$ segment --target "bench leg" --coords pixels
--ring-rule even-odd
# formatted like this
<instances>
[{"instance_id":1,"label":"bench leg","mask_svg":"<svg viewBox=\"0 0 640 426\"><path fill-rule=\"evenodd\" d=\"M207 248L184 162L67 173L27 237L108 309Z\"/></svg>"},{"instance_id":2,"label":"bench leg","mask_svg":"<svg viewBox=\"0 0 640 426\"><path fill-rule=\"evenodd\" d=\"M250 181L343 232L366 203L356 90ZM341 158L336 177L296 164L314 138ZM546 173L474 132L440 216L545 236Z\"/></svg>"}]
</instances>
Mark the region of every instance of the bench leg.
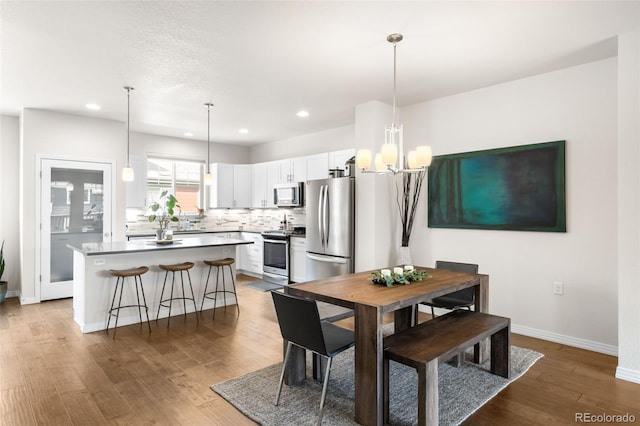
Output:
<instances>
[{"instance_id":1,"label":"bench leg","mask_svg":"<svg viewBox=\"0 0 640 426\"><path fill-rule=\"evenodd\" d=\"M438 388L438 359L436 359L422 365L418 369L418 425L425 426L433 426L438 425L439 421Z\"/></svg>"},{"instance_id":2,"label":"bench leg","mask_svg":"<svg viewBox=\"0 0 640 426\"><path fill-rule=\"evenodd\" d=\"M510 378L510 325L495 333L491 337L491 372L506 378Z\"/></svg>"}]
</instances>

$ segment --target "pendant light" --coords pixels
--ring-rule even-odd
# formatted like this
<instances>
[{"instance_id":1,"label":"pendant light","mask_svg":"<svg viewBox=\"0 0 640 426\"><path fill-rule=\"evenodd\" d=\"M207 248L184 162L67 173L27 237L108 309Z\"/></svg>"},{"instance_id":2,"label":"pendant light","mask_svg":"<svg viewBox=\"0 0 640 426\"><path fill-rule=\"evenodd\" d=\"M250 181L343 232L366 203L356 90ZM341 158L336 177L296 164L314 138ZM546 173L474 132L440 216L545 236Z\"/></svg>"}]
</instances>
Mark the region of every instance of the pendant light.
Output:
<instances>
[{"instance_id":1,"label":"pendant light","mask_svg":"<svg viewBox=\"0 0 640 426\"><path fill-rule=\"evenodd\" d=\"M371 167L372 159L372 154L370 150L366 149L359 149L356 155L356 163L363 173L377 173L386 174L409 173L416 173L424 169L430 165L431 161L431 148L428 146L418 146L415 151L410 151L405 159L403 148L403 128L402 124L398 125L396 119L396 53L397 45L404 37L400 34L395 33L387 36L387 41L393 44L394 53L393 68L393 104L392 108L393 120L390 127L385 127L385 141L381 148L381 151L375 155L374 170L367 170ZM400 159L400 164L396 168L396 162Z\"/></svg>"},{"instance_id":2,"label":"pendant light","mask_svg":"<svg viewBox=\"0 0 640 426\"><path fill-rule=\"evenodd\" d=\"M134 180L134 171L130 164L130 92L135 89L133 87L125 86L124 88L127 92L127 151L126 166L122 170L122 179L126 182L130 182Z\"/></svg>"},{"instance_id":3,"label":"pendant light","mask_svg":"<svg viewBox=\"0 0 640 426\"><path fill-rule=\"evenodd\" d=\"M207 155L206 172L204 176L204 184L209 187L213 182L213 176L210 171L210 110L214 105L211 103L206 103L204 104L207 108L207 114L208 118L207 123Z\"/></svg>"}]
</instances>

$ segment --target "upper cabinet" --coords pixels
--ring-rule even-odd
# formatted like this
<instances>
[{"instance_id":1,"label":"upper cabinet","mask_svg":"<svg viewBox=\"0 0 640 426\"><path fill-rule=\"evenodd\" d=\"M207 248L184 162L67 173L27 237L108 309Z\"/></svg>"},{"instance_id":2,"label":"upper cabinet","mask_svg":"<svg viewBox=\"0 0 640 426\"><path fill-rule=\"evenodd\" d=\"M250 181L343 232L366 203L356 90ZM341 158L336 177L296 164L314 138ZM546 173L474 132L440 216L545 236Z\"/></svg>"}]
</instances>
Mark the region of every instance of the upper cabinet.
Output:
<instances>
[{"instance_id":1,"label":"upper cabinet","mask_svg":"<svg viewBox=\"0 0 640 426\"><path fill-rule=\"evenodd\" d=\"M324 179L328 178L329 161L328 160L329 154L325 153L319 154L311 155L304 157L306 165L306 180L311 180Z\"/></svg>"},{"instance_id":2,"label":"upper cabinet","mask_svg":"<svg viewBox=\"0 0 640 426\"><path fill-rule=\"evenodd\" d=\"M210 165L210 171L213 176L213 182L209 188L209 208L232 208L234 200L234 164L227 164L215 163Z\"/></svg>"},{"instance_id":3,"label":"upper cabinet","mask_svg":"<svg viewBox=\"0 0 640 426\"><path fill-rule=\"evenodd\" d=\"M275 207L273 193L274 186L280 182L280 161L272 161L272 162L253 164L253 207Z\"/></svg>"},{"instance_id":4,"label":"upper cabinet","mask_svg":"<svg viewBox=\"0 0 640 426\"><path fill-rule=\"evenodd\" d=\"M211 173L213 174L213 182L209 190L209 208L247 208L252 206L252 197L253 193L252 188L252 165L237 165L229 164L215 163L210 166Z\"/></svg>"},{"instance_id":5,"label":"upper cabinet","mask_svg":"<svg viewBox=\"0 0 640 426\"><path fill-rule=\"evenodd\" d=\"M350 159L355 156L355 148L351 148L346 150L334 151L329 153L329 165L328 169L334 169L338 168L344 170L345 168L345 163Z\"/></svg>"},{"instance_id":6,"label":"upper cabinet","mask_svg":"<svg viewBox=\"0 0 640 426\"><path fill-rule=\"evenodd\" d=\"M146 208L146 183L147 179L146 166L146 157L140 157L130 156L130 164L134 171L134 181L125 183L126 191L126 208Z\"/></svg>"},{"instance_id":7,"label":"upper cabinet","mask_svg":"<svg viewBox=\"0 0 640 426\"><path fill-rule=\"evenodd\" d=\"M278 161L280 170L279 179L279 183L285 183L304 182L307 178L306 157L296 157L298 158L288 159Z\"/></svg>"},{"instance_id":8,"label":"upper cabinet","mask_svg":"<svg viewBox=\"0 0 640 426\"><path fill-rule=\"evenodd\" d=\"M253 173L252 175L253 165L242 165L236 164L234 167L234 207L239 208L247 208L253 206Z\"/></svg>"}]
</instances>

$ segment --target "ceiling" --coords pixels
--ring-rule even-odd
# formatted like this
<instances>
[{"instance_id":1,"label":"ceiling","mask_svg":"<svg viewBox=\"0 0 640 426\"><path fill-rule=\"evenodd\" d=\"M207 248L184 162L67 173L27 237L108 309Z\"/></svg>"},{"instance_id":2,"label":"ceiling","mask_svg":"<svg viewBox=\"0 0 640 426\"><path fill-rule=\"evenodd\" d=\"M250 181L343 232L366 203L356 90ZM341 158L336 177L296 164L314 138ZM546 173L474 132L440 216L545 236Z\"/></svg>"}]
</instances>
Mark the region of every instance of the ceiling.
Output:
<instances>
[{"instance_id":1,"label":"ceiling","mask_svg":"<svg viewBox=\"0 0 640 426\"><path fill-rule=\"evenodd\" d=\"M373 100L392 102L393 49L385 37L397 31L405 36L398 46L397 100L399 107L617 55L615 36L639 25L639 1L579 1L503 2L411 1L372 2L310 1L253 2L191 1L1 1L0 6L1 89L0 112L17 116L22 108L37 108L120 121L126 121L126 85L136 87L131 96L131 131L178 137L192 131L194 139L207 141L207 101L215 104L211 114L211 141L250 146L354 123L354 106ZM89 111L84 106L91 101L102 106L100 111ZM307 109L311 115L303 120L295 115L299 109ZM238 134L239 128L248 128L249 134Z\"/></svg>"}]
</instances>

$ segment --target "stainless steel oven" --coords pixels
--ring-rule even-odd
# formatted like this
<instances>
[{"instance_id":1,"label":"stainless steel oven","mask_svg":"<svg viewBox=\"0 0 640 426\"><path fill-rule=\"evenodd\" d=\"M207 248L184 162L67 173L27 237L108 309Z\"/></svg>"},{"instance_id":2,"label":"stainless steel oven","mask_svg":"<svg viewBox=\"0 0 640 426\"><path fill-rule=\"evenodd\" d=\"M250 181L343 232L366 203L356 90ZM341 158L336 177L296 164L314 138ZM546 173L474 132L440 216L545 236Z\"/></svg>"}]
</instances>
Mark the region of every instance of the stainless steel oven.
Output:
<instances>
[{"instance_id":1,"label":"stainless steel oven","mask_svg":"<svg viewBox=\"0 0 640 426\"><path fill-rule=\"evenodd\" d=\"M283 285L288 285L290 281L289 269L289 233L281 231L262 232L263 240L264 263L263 270L263 280L265 281Z\"/></svg>"}]
</instances>

